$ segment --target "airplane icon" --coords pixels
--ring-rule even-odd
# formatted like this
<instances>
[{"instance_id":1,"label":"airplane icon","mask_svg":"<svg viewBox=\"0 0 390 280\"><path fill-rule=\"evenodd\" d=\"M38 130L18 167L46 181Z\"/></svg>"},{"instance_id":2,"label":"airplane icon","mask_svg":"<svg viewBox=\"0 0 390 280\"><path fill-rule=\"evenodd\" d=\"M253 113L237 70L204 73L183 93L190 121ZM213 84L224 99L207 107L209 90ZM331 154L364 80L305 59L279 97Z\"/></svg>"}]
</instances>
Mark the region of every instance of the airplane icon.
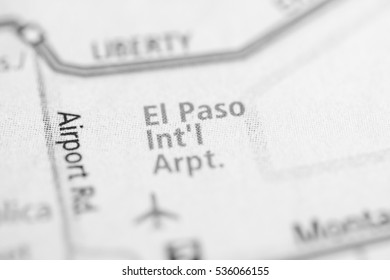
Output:
<instances>
[{"instance_id":1,"label":"airplane icon","mask_svg":"<svg viewBox=\"0 0 390 280\"><path fill-rule=\"evenodd\" d=\"M135 219L135 224L139 224L149 219L153 219L155 228L160 228L161 226L161 219L165 217L166 218L177 220L178 218L179 217L175 214L164 210L160 210L157 203L157 199L154 193L151 193L152 209L148 212L142 215Z\"/></svg>"}]
</instances>

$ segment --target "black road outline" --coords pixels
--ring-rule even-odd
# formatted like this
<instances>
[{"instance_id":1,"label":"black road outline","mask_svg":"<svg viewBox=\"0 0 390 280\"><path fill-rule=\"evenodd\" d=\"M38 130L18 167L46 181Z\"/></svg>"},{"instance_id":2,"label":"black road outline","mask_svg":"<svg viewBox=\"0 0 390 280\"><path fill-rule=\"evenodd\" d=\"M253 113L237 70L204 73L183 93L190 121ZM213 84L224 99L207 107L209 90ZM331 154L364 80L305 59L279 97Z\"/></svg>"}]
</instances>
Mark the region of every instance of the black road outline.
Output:
<instances>
[{"instance_id":1,"label":"black road outline","mask_svg":"<svg viewBox=\"0 0 390 280\"><path fill-rule=\"evenodd\" d=\"M49 112L48 107L46 87L38 58L35 55L35 65L36 75L41 108L43 125L44 125L44 131L46 143L47 153L52 173L52 177L59 209L59 214L62 220L62 225L61 223L64 244L65 254L64 254L66 259L73 259L73 249L71 229L69 216L66 209L66 205L63 193L63 189L62 185L60 181L60 177L56 161L55 151L53 138L54 138L50 115Z\"/></svg>"},{"instance_id":2,"label":"black road outline","mask_svg":"<svg viewBox=\"0 0 390 280\"><path fill-rule=\"evenodd\" d=\"M324 0L298 15L276 26L265 34L257 37L239 49L214 52L196 55L188 55L164 59L153 60L140 62L132 62L120 64L96 65L84 66L66 62L61 59L47 41L42 29L33 24L25 24L16 19L0 20L0 28L8 28L15 32L20 39L32 47L41 58L56 72L69 75L84 77L89 77L137 72L189 66L236 61L246 59L259 51L268 44L272 43L278 37L290 30L299 23L323 8L334 2L339 2L343 0ZM35 35L29 38L29 33Z\"/></svg>"},{"instance_id":3,"label":"black road outline","mask_svg":"<svg viewBox=\"0 0 390 280\"><path fill-rule=\"evenodd\" d=\"M364 248L367 246L377 245L378 244L390 241L390 236L388 235L383 235L385 236L381 236L368 239L361 241L353 242L345 244L335 247L335 246L328 248L324 248L317 251L307 252L307 253L295 255L285 258L285 260L302 260L315 259L321 257L325 257L331 254L335 254L359 248Z\"/></svg>"}]
</instances>

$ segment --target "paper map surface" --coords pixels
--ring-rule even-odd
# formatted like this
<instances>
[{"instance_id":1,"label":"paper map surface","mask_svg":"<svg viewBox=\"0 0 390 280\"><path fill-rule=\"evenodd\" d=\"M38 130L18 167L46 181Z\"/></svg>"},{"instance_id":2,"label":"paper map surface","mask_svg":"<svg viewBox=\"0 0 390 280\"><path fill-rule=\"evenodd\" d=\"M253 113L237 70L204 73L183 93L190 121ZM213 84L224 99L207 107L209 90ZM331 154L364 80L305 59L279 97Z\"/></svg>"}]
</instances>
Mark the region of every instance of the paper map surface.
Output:
<instances>
[{"instance_id":1,"label":"paper map surface","mask_svg":"<svg viewBox=\"0 0 390 280\"><path fill-rule=\"evenodd\" d=\"M390 2L385 0L165 0L104 0L98 1L0 0L0 259L319 259L388 259L390 255L390 83L388 76L390 69Z\"/></svg>"}]
</instances>

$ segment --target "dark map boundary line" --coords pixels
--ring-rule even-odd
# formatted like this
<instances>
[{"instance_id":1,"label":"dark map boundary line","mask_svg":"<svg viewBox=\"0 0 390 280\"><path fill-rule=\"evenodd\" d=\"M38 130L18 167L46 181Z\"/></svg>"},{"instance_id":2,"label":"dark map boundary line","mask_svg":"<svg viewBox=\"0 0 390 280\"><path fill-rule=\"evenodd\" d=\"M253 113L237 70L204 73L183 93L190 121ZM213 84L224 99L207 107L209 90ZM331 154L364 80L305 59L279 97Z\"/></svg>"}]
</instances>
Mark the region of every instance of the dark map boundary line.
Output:
<instances>
[{"instance_id":1,"label":"dark map boundary line","mask_svg":"<svg viewBox=\"0 0 390 280\"><path fill-rule=\"evenodd\" d=\"M48 157L52 174L53 183L55 188L56 199L58 204L60 217L62 223L61 224L65 253L65 259L73 259L73 249L71 229L69 216L66 209L66 205L63 193L63 188L61 183L55 155L53 130L51 124L51 120L48 107L46 88L40 65L37 56L35 56L35 68L36 72L38 89L42 114L42 119L44 127L45 136L47 152Z\"/></svg>"},{"instance_id":2,"label":"dark map boundary line","mask_svg":"<svg viewBox=\"0 0 390 280\"><path fill-rule=\"evenodd\" d=\"M333 247L320 249L316 251L309 252L302 254L295 255L285 258L287 260L298 260L315 259L321 257L326 257L327 255L340 253L345 251L352 250L363 247L363 248L366 246L375 245L383 243L390 241L390 236L389 234L381 236L367 239L367 240L353 242L341 245L336 247L336 246Z\"/></svg>"},{"instance_id":3,"label":"dark map boundary line","mask_svg":"<svg viewBox=\"0 0 390 280\"><path fill-rule=\"evenodd\" d=\"M253 55L282 35L286 33L299 23L310 16L334 2L340 2L343 0L325 0L315 5L304 12L278 25L265 34L257 37L247 44L237 50L212 52L198 55L189 55L165 59L154 60L139 62L133 62L118 64L98 65L94 66L80 65L63 61L57 54L47 41L43 33L39 28L32 24L24 24L20 21L12 18L7 20L0 20L0 28L8 28L14 31L21 40L33 47L38 55L56 72L69 75L84 77L89 77L146 71L199 65L204 64L211 64L243 60ZM27 31L35 32L35 38L28 37Z\"/></svg>"}]
</instances>

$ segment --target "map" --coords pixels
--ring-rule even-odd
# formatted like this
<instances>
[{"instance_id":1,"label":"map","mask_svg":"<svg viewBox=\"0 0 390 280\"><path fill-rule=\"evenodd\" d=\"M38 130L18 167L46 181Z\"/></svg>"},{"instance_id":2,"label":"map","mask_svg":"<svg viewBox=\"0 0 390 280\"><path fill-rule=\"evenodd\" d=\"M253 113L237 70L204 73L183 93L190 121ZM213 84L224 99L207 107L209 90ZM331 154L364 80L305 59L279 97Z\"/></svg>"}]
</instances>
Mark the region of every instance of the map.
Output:
<instances>
[{"instance_id":1,"label":"map","mask_svg":"<svg viewBox=\"0 0 390 280\"><path fill-rule=\"evenodd\" d=\"M102 0L98 1L0 0L0 259L390 259L390 84L386 74L390 71L390 40L387 35L390 24L390 2L383 0L183 0Z\"/></svg>"}]
</instances>

